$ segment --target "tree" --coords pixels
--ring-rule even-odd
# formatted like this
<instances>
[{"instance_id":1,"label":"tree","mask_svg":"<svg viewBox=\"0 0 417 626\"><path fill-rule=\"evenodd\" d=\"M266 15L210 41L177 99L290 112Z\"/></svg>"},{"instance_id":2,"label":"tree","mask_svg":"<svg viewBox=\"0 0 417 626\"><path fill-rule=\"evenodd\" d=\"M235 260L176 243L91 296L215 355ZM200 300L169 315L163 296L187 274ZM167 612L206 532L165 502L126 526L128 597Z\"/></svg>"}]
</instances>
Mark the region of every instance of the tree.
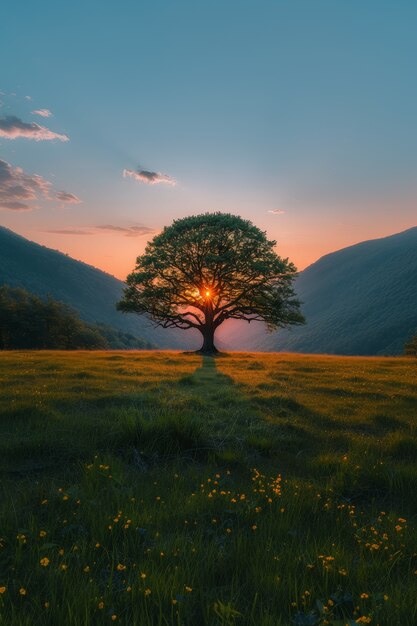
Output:
<instances>
[{"instance_id":1,"label":"tree","mask_svg":"<svg viewBox=\"0 0 417 626\"><path fill-rule=\"evenodd\" d=\"M237 216L218 212L213 214L207 213L176 220L148 243L144 254L138 257L136 268L127 278L123 299L117 304L120 311L146 314L156 325L164 328L197 329L203 335L202 353L209 354L217 352L214 342L215 330L227 319L265 322L270 329L303 323L304 319L299 310L300 303L296 300L292 285L297 269L288 260L280 258L274 251L276 241L268 241L265 234L250 222Z\"/></svg>"},{"instance_id":2,"label":"tree","mask_svg":"<svg viewBox=\"0 0 417 626\"><path fill-rule=\"evenodd\" d=\"M406 343L405 348L405 354L409 356L412 356L417 357L417 334L416 334Z\"/></svg>"},{"instance_id":3,"label":"tree","mask_svg":"<svg viewBox=\"0 0 417 626\"><path fill-rule=\"evenodd\" d=\"M107 342L99 330L79 319L77 313L61 302L55 301L50 298L43 300L23 289L9 287L5 285L0 287L0 349L103 349L107 347Z\"/></svg>"}]
</instances>

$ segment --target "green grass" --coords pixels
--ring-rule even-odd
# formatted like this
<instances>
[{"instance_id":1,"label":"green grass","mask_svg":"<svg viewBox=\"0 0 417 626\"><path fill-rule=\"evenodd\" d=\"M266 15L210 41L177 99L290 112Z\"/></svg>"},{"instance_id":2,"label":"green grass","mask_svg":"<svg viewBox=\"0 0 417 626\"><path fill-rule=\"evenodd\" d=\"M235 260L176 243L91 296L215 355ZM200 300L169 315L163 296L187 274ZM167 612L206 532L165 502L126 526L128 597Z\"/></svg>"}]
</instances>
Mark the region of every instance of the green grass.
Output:
<instances>
[{"instance_id":1,"label":"green grass","mask_svg":"<svg viewBox=\"0 0 417 626\"><path fill-rule=\"evenodd\" d=\"M118 624L142 626L175 625L194 626L243 625L260 626L367 623L391 626L417 625L417 361L403 358L345 358L292 355L234 354L213 359L170 352L30 352L0 354L0 624L5 626Z\"/></svg>"}]
</instances>

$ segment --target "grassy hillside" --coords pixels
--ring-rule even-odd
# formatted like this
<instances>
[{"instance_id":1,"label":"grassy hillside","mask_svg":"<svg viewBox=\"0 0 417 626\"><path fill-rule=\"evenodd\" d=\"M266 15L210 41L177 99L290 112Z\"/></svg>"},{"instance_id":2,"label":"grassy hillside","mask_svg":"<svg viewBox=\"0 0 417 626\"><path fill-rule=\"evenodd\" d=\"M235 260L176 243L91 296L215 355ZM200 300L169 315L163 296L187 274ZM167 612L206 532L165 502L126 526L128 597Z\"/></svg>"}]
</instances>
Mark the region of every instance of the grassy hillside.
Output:
<instances>
[{"instance_id":1,"label":"grassy hillside","mask_svg":"<svg viewBox=\"0 0 417 626\"><path fill-rule=\"evenodd\" d=\"M189 333L181 333L170 330L155 329L151 323L144 318L136 315L126 315L116 310L116 305L122 294L124 283L113 276L82 262L76 260L60 252L32 242L3 227L0 227L0 285L6 284L12 287L21 287L41 297L51 296L55 299L69 305L77 311L82 319L90 323L107 325L150 342L155 345L168 348L183 348L198 345L199 338L193 340Z\"/></svg>"},{"instance_id":2,"label":"grassy hillside","mask_svg":"<svg viewBox=\"0 0 417 626\"><path fill-rule=\"evenodd\" d=\"M0 623L10 626L111 624L138 625L242 625L263 626L328 624L413 625L417 624L417 535L415 527L417 478L416 363L414 359L348 358L287 355L234 354L213 359L171 352L143 353L16 353L2 353L0 363L0 466L2 474L0 500Z\"/></svg>"},{"instance_id":3,"label":"grassy hillside","mask_svg":"<svg viewBox=\"0 0 417 626\"><path fill-rule=\"evenodd\" d=\"M357 355L394 355L403 353L404 345L417 331L417 227L394 235L361 243L324 256L301 273L295 286L298 297L303 303L302 309L307 321L305 326L268 335L260 325L235 329L235 339L230 342L237 349L252 349Z\"/></svg>"}]
</instances>

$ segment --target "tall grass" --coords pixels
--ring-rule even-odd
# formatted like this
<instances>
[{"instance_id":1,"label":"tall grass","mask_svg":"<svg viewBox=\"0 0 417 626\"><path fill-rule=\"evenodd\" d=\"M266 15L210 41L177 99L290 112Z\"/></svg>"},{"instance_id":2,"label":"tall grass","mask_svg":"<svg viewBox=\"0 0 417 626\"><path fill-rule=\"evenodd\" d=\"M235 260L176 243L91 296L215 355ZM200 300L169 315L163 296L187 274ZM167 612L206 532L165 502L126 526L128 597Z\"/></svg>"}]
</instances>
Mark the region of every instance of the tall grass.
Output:
<instances>
[{"instance_id":1,"label":"tall grass","mask_svg":"<svg viewBox=\"0 0 417 626\"><path fill-rule=\"evenodd\" d=\"M8 626L118 624L143 626L158 625L349 625L357 623L410 626L417 624L416 437L417 384L415 363L407 359L366 359L285 355L235 354L214 359L175 353L101 353L2 353L0 363L0 465L2 473L0 499L0 623Z\"/></svg>"}]
</instances>

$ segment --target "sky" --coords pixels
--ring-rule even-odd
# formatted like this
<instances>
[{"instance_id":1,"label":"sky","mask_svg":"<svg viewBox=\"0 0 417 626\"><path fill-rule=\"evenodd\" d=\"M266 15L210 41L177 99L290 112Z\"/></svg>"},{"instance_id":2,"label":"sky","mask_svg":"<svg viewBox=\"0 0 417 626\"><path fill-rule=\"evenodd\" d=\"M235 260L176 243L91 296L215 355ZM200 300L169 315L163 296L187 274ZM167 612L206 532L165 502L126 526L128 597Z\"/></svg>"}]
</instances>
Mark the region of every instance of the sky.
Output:
<instances>
[{"instance_id":1,"label":"sky","mask_svg":"<svg viewBox=\"0 0 417 626\"><path fill-rule=\"evenodd\" d=\"M292 260L300 270L327 253L364 240L389 235L417 225L417 73L417 3L413 0L230 0L81 1L41 0L32 3L16 0L3 5L0 27L0 224L36 242L64 252L124 279L151 237L175 219L204 212L221 211L240 215L267 232L268 237L277 241L277 253Z\"/></svg>"}]
</instances>

